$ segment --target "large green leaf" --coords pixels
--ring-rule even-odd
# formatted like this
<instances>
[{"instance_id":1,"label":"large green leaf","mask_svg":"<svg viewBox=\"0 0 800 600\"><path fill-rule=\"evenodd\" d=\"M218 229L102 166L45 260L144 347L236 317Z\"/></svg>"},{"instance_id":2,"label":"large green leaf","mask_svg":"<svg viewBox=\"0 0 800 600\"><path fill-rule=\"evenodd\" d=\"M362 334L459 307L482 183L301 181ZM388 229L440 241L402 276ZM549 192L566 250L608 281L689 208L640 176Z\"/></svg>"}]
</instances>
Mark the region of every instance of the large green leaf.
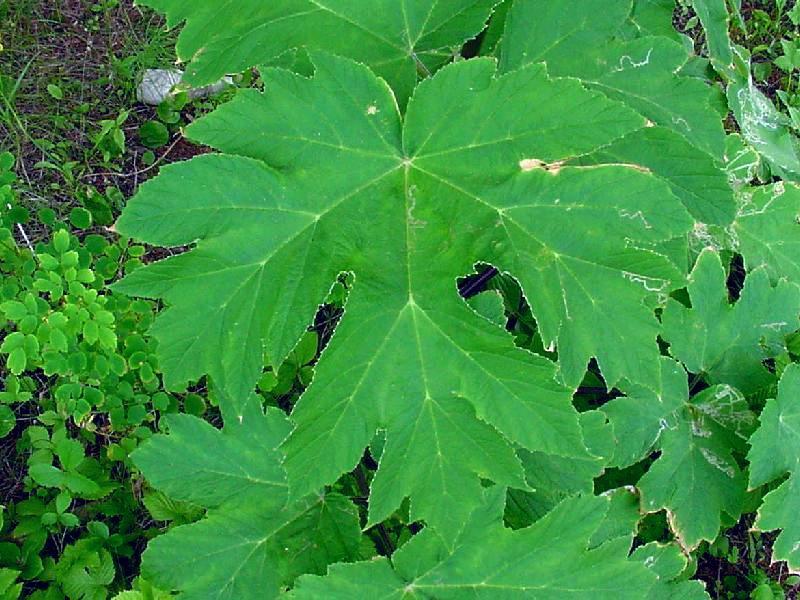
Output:
<instances>
[{"instance_id":1,"label":"large green leaf","mask_svg":"<svg viewBox=\"0 0 800 600\"><path fill-rule=\"evenodd\" d=\"M773 546L773 561L786 560L791 572L800 573L800 524L796 516L800 513L800 365L792 364L785 371L779 384L777 398L768 401L760 417L760 426L750 439L751 449L748 455L750 463L750 487L755 488L783 477L788 473L790 477L766 495L754 526L763 531L782 529Z\"/></svg>"},{"instance_id":2,"label":"large green leaf","mask_svg":"<svg viewBox=\"0 0 800 600\"><path fill-rule=\"evenodd\" d=\"M454 280L484 261L519 275L547 345L557 345L564 381L577 386L591 357L596 356L608 380L650 381L658 366L657 322L647 304L660 290L683 281L683 271L648 245L686 233L692 220L664 183L639 169L616 165L561 169L559 160L590 151L645 124L641 117L570 80L550 80L539 65L495 78L493 60L481 59L453 64L419 86L403 123L388 87L361 65L320 54L313 80L282 71L267 72L267 93L247 92L190 128L191 138L225 151L171 167L132 200L116 227L124 234L161 245L198 242L196 250L134 272L118 287L131 293L164 298L170 306L155 323L160 357L169 385L211 374L230 418L256 382L265 359L278 365L300 335L338 273L351 270L356 276L342 322L317 367L315 379L292 413L297 426L288 442L286 463L294 494L305 496L354 467L378 428L387 430L386 447L371 492L370 523L386 519L406 495L412 497L412 517L436 523L453 534L471 509L480 489L479 475L509 486L525 486L511 442L529 450L574 457L586 455L568 390L555 381L555 364L517 348L502 330L476 315L458 296Z\"/></svg>"},{"instance_id":3,"label":"large green leaf","mask_svg":"<svg viewBox=\"0 0 800 600\"><path fill-rule=\"evenodd\" d=\"M171 27L185 21L177 46L178 59L188 63L186 82L192 85L206 85L226 74L261 65L295 47L320 49L358 60L370 66L393 86L401 102L409 97L419 74L426 75L451 59L465 41L479 33L499 0L376 0L367 7L361 0L243 0L219 2L200 0L188 3L183 0L141 0L142 4L166 13Z\"/></svg>"},{"instance_id":4,"label":"large green leaf","mask_svg":"<svg viewBox=\"0 0 800 600\"><path fill-rule=\"evenodd\" d=\"M732 452L737 451L743 454L745 441L752 431L755 419L741 393L726 384L709 388L688 400L676 414L677 423L664 429L660 436L658 445L661 455L637 484L641 493L642 507L647 513L665 509L672 529L681 545L688 550L694 549L703 540L714 540L719 532L722 512L737 520L743 505L746 480Z\"/></svg>"},{"instance_id":5,"label":"large green leaf","mask_svg":"<svg viewBox=\"0 0 800 600\"><path fill-rule=\"evenodd\" d=\"M631 12L631 1L610 3L599 0L578 3L564 0L547 3L518 2L513 5L502 45L501 68L508 70L536 62L545 62L550 75L577 77L588 87L627 104L648 119L651 130L639 132L604 153L600 158L603 163L612 160L644 166L667 180L693 216L705 223L729 224L735 213L735 202L726 178L715 162L722 160L725 142L720 113L712 105L713 89L703 81L677 73L690 56L681 44L662 36L622 40L620 32Z\"/></svg>"},{"instance_id":6,"label":"large green leaf","mask_svg":"<svg viewBox=\"0 0 800 600\"><path fill-rule=\"evenodd\" d=\"M707 249L700 256L689 280L688 290L692 306L688 308L674 300L670 301L663 314L663 338L671 344L670 353L683 362L689 372L704 375L709 383L728 383L746 394L751 394L774 385L774 375L763 366L766 358L773 358L784 350L784 337L798 328L800 309L800 287L785 280L772 287L767 269L759 267L748 274L740 299L733 306L729 303L726 282L726 274L718 253Z\"/></svg>"},{"instance_id":7,"label":"large green leaf","mask_svg":"<svg viewBox=\"0 0 800 600\"><path fill-rule=\"evenodd\" d=\"M151 541L143 556L143 574L160 588L181 591L181 598L202 600L228 598L232 600L273 598L300 573L323 573L329 563L357 558L361 539L360 525L356 508L347 498L333 494L316 494L287 504L288 488L278 446L289 432L289 421L278 411L270 410L265 416L254 402L248 404L241 419L229 422L221 432L199 418L183 415L169 418L169 435L157 435L133 454L133 460L153 486L178 500L192 503L208 509L207 515L196 523L175 527Z\"/></svg>"},{"instance_id":8,"label":"large green leaf","mask_svg":"<svg viewBox=\"0 0 800 600\"><path fill-rule=\"evenodd\" d=\"M326 577L303 576L289 596L298 600L326 598L330 600L360 598L397 599L415 597L436 599L477 598L524 598L533 599L568 598L639 599L655 593L660 595L666 583L640 561L628 558L630 538L619 537L593 548L589 540L601 526L610 504L609 498L587 496L568 499L529 528L512 531L502 525L503 497L502 490L491 490L486 493L486 501L477 508L452 548L447 548L428 530L415 537L389 559L383 558L369 562L333 566Z\"/></svg>"}]
</instances>

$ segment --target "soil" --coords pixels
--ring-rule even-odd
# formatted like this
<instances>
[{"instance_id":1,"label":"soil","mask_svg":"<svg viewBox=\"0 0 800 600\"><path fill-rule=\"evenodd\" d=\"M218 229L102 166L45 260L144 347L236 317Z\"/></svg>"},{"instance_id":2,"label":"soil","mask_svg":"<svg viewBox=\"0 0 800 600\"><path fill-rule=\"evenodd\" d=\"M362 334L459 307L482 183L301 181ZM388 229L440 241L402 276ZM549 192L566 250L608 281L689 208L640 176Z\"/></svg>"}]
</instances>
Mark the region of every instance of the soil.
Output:
<instances>
[{"instance_id":1,"label":"soil","mask_svg":"<svg viewBox=\"0 0 800 600\"><path fill-rule=\"evenodd\" d=\"M133 6L131 0L123 0L117 7L99 12L92 10L93 3L87 0L11 0L10 16L22 14L29 16L25 22L0 24L5 50L0 53L0 73L13 80L25 70L25 75L14 102L14 108L27 132L11 131L0 121L0 150L9 149L17 155L19 172L23 183L22 201L35 211L46 203L63 214L77 204L74 198L76 186L93 185L102 193L109 186L117 187L127 199L142 182L157 174L159 167L206 151L175 134L169 145L155 151L157 163L149 168L143 165L142 156L148 149L139 144L138 128L144 122L155 118L155 108L136 103L135 96L137 70L169 66L169 53L148 47L147 32L158 31L166 40L164 51L174 39L164 32L164 20L156 13ZM103 166L96 156L84 162L83 151L94 146L92 137L99 129L101 120L115 118L122 110L130 110L130 115L123 127L126 137L126 153L114 161L114 170ZM78 181L71 185L55 170L44 168L39 164L46 157L34 141L43 139L55 143L68 142L65 159L78 160ZM54 101L46 91L49 83L58 83L64 90L64 100ZM129 74L119 65L133 54L142 53ZM55 121L67 116L67 125L59 128ZM17 142L9 148L4 148L3 138ZM79 117L81 104L88 112Z\"/></svg>"},{"instance_id":2,"label":"soil","mask_svg":"<svg viewBox=\"0 0 800 600\"><path fill-rule=\"evenodd\" d=\"M800 585L788 587L786 583L790 574L784 562L770 563L771 552L777 533L756 534L754 538L750 532L755 515L744 515L737 525L726 532L731 550L738 553L737 559L734 563L723 557L716 557L707 551L699 556L695 578L704 582L709 593L714 598L734 598L725 594L731 592L751 591L755 586L751 580L754 571L761 570L772 580L783 584L787 600L797 600L800 595ZM728 587L724 584L728 580Z\"/></svg>"}]
</instances>

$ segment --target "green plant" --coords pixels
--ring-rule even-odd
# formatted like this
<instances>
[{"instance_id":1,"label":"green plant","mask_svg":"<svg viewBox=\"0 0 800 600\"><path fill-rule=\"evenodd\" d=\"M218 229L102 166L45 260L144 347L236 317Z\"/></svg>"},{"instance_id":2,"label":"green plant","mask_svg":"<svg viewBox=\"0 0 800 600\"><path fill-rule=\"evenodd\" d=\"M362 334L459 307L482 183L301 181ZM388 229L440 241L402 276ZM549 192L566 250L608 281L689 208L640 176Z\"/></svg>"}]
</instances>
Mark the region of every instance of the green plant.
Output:
<instances>
[{"instance_id":1,"label":"green plant","mask_svg":"<svg viewBox=\"0 0 800 600\"><path fill-rule=\"evenodd\" d=\"M713 591L717 597L731 600L746 599L782 599L786 597L786 591L782 585L770 577L764 566L769 563L769 549L765 541L765 535L755 531L746 531L742 540L737 533L721 535L705 551L706 556L715 558L726 563L726 568L720 564ZM792 585L792 578L787 578L786 585Z\"/></svg>"},{"instance_id":2,"label":"green plant","mask_svg":"<svg viewBox=\"0 0 800 600\"><path fill-rule=\"evenodd\" d=\"M19 572L8 569L0 569L0 592L4 600L15 600L20 597L22 589L22 584L15 582Z\"/></svg>"},{"instance_id":3,"label":"green plant","mask_svg":"<svg viewBox=\"0 0 800 600\"><path fill-rule=\"evenodd\" d=\"M422 593L431 597L505 590L522 596L533 587L566 594L547 550L571 548L575 565L603 548L605 567L621 575L606 587L581 568L570 578L573 594L607 591L608 597L699 594L688 560L679 560L653 580L660 559L668 563L714 539L791 468L792 445L779 471L758 478L748 440L782 400L767 400L778 382L794 378L785 339L800 326L800 279L793 237L800 190L784 183L755 190L734 175L755 155L743 142L756 143L747 112L735 108L744 135L727 137L708 72L693 65L663 6L654 2L509 3L500 42L483 46L499 59L452 60L458 47L483 27L494 2L406 3L403 11L386 7L369 18L349 5L312 11L284 30L289 7L251 3L248 20L226 21L207 7L152 0L173 22L188 21L177 47L194 85L237 71L274 58L285 68L262 68L264 91L246 90L186 129L187 137L221 152L167 167L128 204L115 228L126 236L163 246L194 246L180 255L135 271L114 286L115 291L162 300L167 305L152 327L167 387L180 388L207 375L226 424L219 431L192 416L181 416L132 455L152 485L171 497L208 508L205 518L155 539L143 556L143 574L156 584L195 597L277 595L287 585L298 598ZM343 315L329 344L303 332L332 285L345 274ZM665 514L673 544L651 543L626 558L641 514ZM786 515L775 514L777 490L766 496L759 527L783 530L783 540L798 540ZM522 559L518 545L537 546L538 531L561 538L537 550L541 571ZM310 62L298 60L288 72L281 52L290 45L305 45ZM605 509L591 496L607 469L610 499ZM205 446L218 449L199 466L175 458L202 453ZM738 260L745 272L743 289L728 282ZM800 568L782 540L774 555ZM717 53L728 41L709 34L709 46ZM262 405L254 388L291 417ZM295 387L300 398L269 398ZM315 549L301 556L292 549L304 543ZM596 514L591 522L574 515L584 509ZM331 515L315 516L330 499ZM773 161L773 147L755 147ZM634 483L637 495L615 488ZM375 553L390 557L358 563ZM502 530L503 517L517 532ZM368 532L359 545L358 525Z\"/></svg>"},{"instance_id":4,"label":"green plant","mask_svg":"<svg viewBox=\"0 0 800 600\"><path fill-rule=\"evenodd\" d=\"M139 131L139 135L143 145L149 148L157 148L166 145L169 139L169 131L165 125L158 121L147 121L140 126Z\"/></svg>"},{"instance_id":5,"label":"green plant","mask_svg":"<svg viewBox=\"0 0 800 600\"><path fill-rule=\"evenodd\" d=\"M691 43L672 28L672 0L581 1L410 0L399 3L245 1L230 15L208 1L146 0L184 28L177 47L191 85L210 83L226 73L258 67L258 89L233 89L211 114L194 119L184 93L167 100L139 130L139 140L156 149L177 131L217 152L167 167L140 188L109 232L90 228L110 224L123 203L119 190L81 186L67 224L57 212L17 208L11 174L1 240L4 385L0 429L15 445L22 494L10 501L0 540L0 592L24 585L31 598L103 598L132 586L117 598L205 598L498 597L703 598L706 590L720 597L780 597L792 583L766 567L772 559L800 573L800 535L795 522L800 441L796 439L800 349L800 188L775 176L796 177L790 125L753 82L748 54L730 41L730 19L756 32L739 2L683 0L678 15L696 13L711 60L691 54ZM126 151L125 113L104 122L92 148L112 167ZM741 576L704 573L710 559L748 563ZM28 226L44 227L48 243L20 242ZM111 3L96 3L96 27L118 8ZM745 545L731 545L731 531L753 524ZM778 23L793 12L781 3Z\"/></svg>"},{"instance_id":6,"label":"green plant","mask_svg":"<svg viewBox=\"0 0 800 600\"><path fill-rule=\"evenodd\" d=\"M7 597L19 590L11 575L16 575L33 597L101 598L123 577L118 565L132 556L135 543L142 535L142 508L132 487L129 453L158 427L158 414L178 411L179 398L162 390L152 343L142 336L154 317L153 303L132 300L106 292L104 283L140 266L144 248L127 242L112 243L94 232L77 239L52 215L46 218L54 231L51 242L20 247L9 229L0 227L0 271L3 276L0 298L1 353L6 356L0 404L0 433L15 441L20 460L19 471L3 477L14 477L26 495L9 498L0 532L0 564L9 578ZM73 211L72 222L86 220ZM14 164L4 155L2 166ZM10 225L16 222L13 217L4 217Z\"/></svg>"},{"instance_id":7,"label":"green plant","mask_svg":"<svg viewBox=\"0 0 800 600\"><path fill-rule=\"evenodd\" d=\"M100 122L100 130L94 137L94 149L98 150L102 153L103 163L109 163L111 159L124 154L126 146L126 139L122 126L128 118L129 114L127 111L122 111L116 119L105 119Z\"/></svg>"}]
</instances>

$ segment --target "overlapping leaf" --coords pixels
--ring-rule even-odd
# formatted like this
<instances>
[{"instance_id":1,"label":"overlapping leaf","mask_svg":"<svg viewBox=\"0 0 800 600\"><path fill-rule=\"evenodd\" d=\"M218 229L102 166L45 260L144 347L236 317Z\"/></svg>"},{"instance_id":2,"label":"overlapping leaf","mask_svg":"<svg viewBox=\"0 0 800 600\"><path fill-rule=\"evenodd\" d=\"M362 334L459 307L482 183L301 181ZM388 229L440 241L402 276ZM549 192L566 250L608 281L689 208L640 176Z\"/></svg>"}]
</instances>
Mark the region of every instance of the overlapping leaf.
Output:
<instances>
[{"instance_id":1,"label":"overlapping leaf","mask_svg":"<svg viewBox=\"0 0 800 600\"><path fill-rule=\"evenodd\" d=\"M226 74L261 65L295 47L319 49L356 59L370 66L392 85L402 103L410 96L419 74L429 74L448 61L466 40L479 33L499 0L378 0L366 5L360 0L230 0L222 2L204 0L188 3L182 0L142 0L141 3L167 14L170 26L186 21L177 44L178 58L188 63L186 82L195 85L207 85Z\"/></svg>"},{"instance_id":2,"label":"overlapping leaf","mask_svg":"<svg viewBox=\"0 0 800 600\"><path fill-rule=\"evenodd\" d=\"M671 354L683 362L689 372L704 375L709 383L728 383L748 395L768 387L774 383L774 375L764 367L763 362L784 350L783 338L798 328L800 309L800 287L783 279L773 288L766 268L760 266L748 275L740 298L734 306L729 303L726 285L726 274L718 253L711 251L703 251L689 279L688 290L692 305L690 309L674 300L670 301L663 314L663 338L671 344Z\"/></svg>"},{"instance_id":3,"label":"overlapping leaf","mask_svg":"<svg viewBox=\"0 0 800 600\"><path fill-rule=\"evenodd\" d=\"M713 540L718 532L723 512L736 519L741 509L745 487L745 477L732 454L735 450L743 454L745 441L751 432L756 420L741 393L728 385L718 385L703 391L690 399L686 371L672 358L663 357L661 363L661 371L653 386L622 384L626 396L616 398L603 405L601 410L606 413L616 440L614 454L608 462L610 466L627 467L659 450L661 454L637 484L641 492L641 505L646 513L666 508L672 530L683 546L692 550L702 540Z\"/></svg>"},{"instance_id":4,"label":"overlapping leaf","mask_svg":"<svg viewBox=\"0 0 800 600\"><path fill-rule=\"evenodd\" d=\"M664 182L628 165L561 169L559 160L590 151L644 125L643 118L570 80L551 80L537 64L496 78L493 61L482 59L453 64L419 86L403 123L388 87L363 67L346 60L319 55L312 80L279 70L266 73L267 93L247 92L189 129L190 137L224 151L169 168L132 200L118 224L120 232L155 243L178 244L201 240L194 251L136 271L119 286L127 292L164 298L169 305L154 328L168 382L177 383L211 373L230 418L253 387L265 359L278 364L298 338L339 271L354 271L355 280L341 325L317 367L315 379L292 413L297 426L288 442L286 463L294 495L305 496L354 467L378 428L386 429L386 444L370 497L370 523L386 519L406 495L411 497L412 517L437 525L443 535L454 535L479 496L479 475L509 486L525 486L512 445L565 457L586 455L568 390L555 382L555 364L514 347L507 334L473 313L457 295L455 279L483 261L520 275L546 343L557 343L564 380L573 385L580 380L590 357L596 356L608 380L648 381L658 367L657 322L645 301L658 289L683 281L683 272L651 246L687 232L692 220Z\"/></svg>"},{"instance_id":5,"label":"overlapping leaf","mask_svg":"<svg viewBox=\"0 0 800 600\"><path fill-rule=\"evenodd\" d=\"M709 85L697 79L676 74L690 57L685 48L674 40L661 36L650 36L624 41L619 34L632 10L632 1L608 3L597 0L579 3L560 0L543 6L529 2L516 2L510 14L503 45L503 68L507 70L535 62L546 62L550 75L578 77L588 86L627 103L656 124L675 131L716 157L721 157L724 149L724 133L719 112L711 104L712 89Z\"/></svg>"},{"instance_id":6,"label":"overlapping leaf","mask_svg":"<svg viewBox=\"0 0 800 600\"><path fill-rule=\"evenodd\" d=\"M682 546L692 550L703 540L714 540L719 530L722 512L736 519L741 509L745 488L745 477L732 453L736 451L743 453L745 440L752 430L755 419L741 393L727 384L709 388L690 399L686 373L676 361L664 356L661 363L661 371L655 386L622 384L626 396L613 399L602 407L614 431L616 447L609 466L625 467L645 458L657 449L661 454L638 483L643 511L650 512L666 509L671 527Z\"/></svg>"},{"instance_id":7,"label":"overlapping leaf","mask_svg":"<svg viewBox=\"0 0 800 600\"><path fill-rule=\"evenodd\" d=\"M632 554L632 558L643 562L647 565L663 580L670 583L650 590L650 595L647 596L648 600L697 600L710 598L702 581L695 580L689 581L683 579L688 560L677 544L661 544L652 542L643 546L638 547Z\"/></svg>"},{"instance_id":8,"label":"overlapping leaf","mask_svg":"<svg viewBox=\"0 0 800 600\"><path fill-rule=\"evenodd\" d=\"M729 225L735 214L736 206L732 190L726 175L712 156L688 143L675 131L662 127L649 127L632 133L591 154L573 159L572 164L582 164L637 163L665 180L693 217L701 223Z\"/></svg>"},{"instance_id":9,"label":"overlapping leaf","mask_svg":"<svg viewBox=\"0 0 800 600\"><path fill-rule=\"evenodd\" d=\"M746 478L733 455L734 450L743 453L745 441L753 429L755 418L742 394L726 384L709 388L689 399L676 414L676 423L674 427L667 426L660 435L658 448L662 453L636 485L641 493L643 510L650 512L666 509L671 528L684 549L693 549L703 540L714 540L719 532L722 512L737 520L741 512L746 484Z\"/></svg>"},{"instance_id":10,"label":"overlapping leaf","mask_svg":"<svg viewBox=\"0 0 800 600\"><path fill-rule=\"evenodd\" d=\"M610 3L599 0L579 3L561 0L543 4L531 2L516 2L512 7L502 45L502 68L508 70L530 63L545 62L551 75L577 77L587 86L625 103L648 119L653 128L632 135L602 152L601 161L607 163L609 158L646 167L667 180L693 216L705 223L728 224L734 217L735 205L731 189L715 161L722 160L725 142L720 113L712 105L712 88L703 81L677 73L690 56L683 45L665 36L649 36L625 40L622 31L632 11L632 1ZM581 157L581 163L592 162L592 158Z\"/></svg>"},{"instance_id":11,"label":"overlapping leaf","mask_svg":"<svg viewBox=\"0 0 800 600\"><path fill-rule=\"evenodd\" d=\"M134 453L133 460L152 484L172 497L209 509L207 515L196 523L176 527L151 542L143 556L143 573L160 588L180 591L180 598L206 600L213 598L237 600L273 598L299 574L312 572L323 573L330 562L357 559L361 537L358 513L348 499L334 494L310 496L287 504L288 488L278 446L289 432L289 422L279 411L269 411L265 416L254 403L249 403L241 419L228 424L221 432L199 418L181 415L170 418L170 434L157 436Z\"/></svg>"},{"instance_id":12,"label":"overlapping leaf","mask_svg":"<svg viewBox=\"0 0 800 600\"><path fill-rule=\"evenodd\" d=\"M680 410L688 397L688 388L686 374L683 368L673 360L662 357L658 377L648 385L640 384L629 384L621 386L627 395L613 399L600 408L606 415L613 429L616 441L609 465L623 468L631 465L646 457L655 447L662 433L667 429L676 428Z\"/></svg>"},{"instance_id":13,"label":"overlapping leaf","mask_svg":"<svg viewBox=\"0 0 800 600\"><path fill-rule=\"evenodd\" d=\"M503 528L503 490L489 490L484 503L476 509L453 547L448 549L430 532L423 532L388 559L383 558L369 562L333 566L326 577L302 577L289 597L297 599L405 598L416 596L435 599L465 598L583 598L589 595L595 598L622 599L668 595L670 585L638 560L628 558L630 538L620 537L593 547L589 540L601 525L611 502L607 497L575 497L565 501L529 528L513 531Z\"/></svg>"},{"instance_id":14,"label":"overlapping leaf","mask_svg":"<svg viewBox=\"0 0 800 600\"><path fill-rule=\"evenodd\" d=\"M591 454L584 457L568 458L538 452L520 451L519 455L525 470L525 477L530 490L509 490L508 507L506 518L514 527L523 522L528 524L541 517L566 498L579 493L590 494L594 492L594 479L601 475L614 446L613 433L603 413L596 411L587 411L579 415L585 442Z\"/></svg>"},{"instance_id":15,"label":"overlapping leaf","mask_svg":"<svg viewBox=\"0 0 800 600\"><path fill-rule=\"evenodd\" d=\"M763 531L782 529L773 546L773 561L786 560L791 572L800 572L800 528L797 517L800 512L800 366L792 364L785 371L779 384L777 398L768 401L760 417L760 426L750 439L751 449L748 455L750 463L750 487L754 488L777 480L789 473L789 478L766 495L754 526Z\"/></svg>"}]
</instances>

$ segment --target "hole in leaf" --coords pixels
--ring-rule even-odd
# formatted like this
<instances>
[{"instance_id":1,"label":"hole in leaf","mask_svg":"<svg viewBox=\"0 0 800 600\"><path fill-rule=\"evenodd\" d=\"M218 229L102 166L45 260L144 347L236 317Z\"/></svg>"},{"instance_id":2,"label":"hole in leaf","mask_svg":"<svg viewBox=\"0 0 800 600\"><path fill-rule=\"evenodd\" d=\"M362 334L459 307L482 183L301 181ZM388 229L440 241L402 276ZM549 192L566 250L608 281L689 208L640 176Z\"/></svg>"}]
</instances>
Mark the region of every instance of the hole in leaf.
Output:
<instances>
[{"instance_id":1,"label":"hole in leaf","mask_svg":"<svg viewBox=\"0 0 800 600\"><path fill-rule=\"evenodd\" d=\"M495 267L490 265L476 265L476 273L459 279L458 284L459 294L466 299L470 299L487 290L493 279L499 274L499 270Z\"/></svg>"},{"instance_id":2,"label":"hole in leaf","mask_svg":"<svg viewBox=\"0 0 800 600\"><path fill-rule=\"evenodd\" d=\"M602 406L611 400L624 395L621 391L615 388L608 389L606 382L595 359L593 357L588 363L586 373L580 385L573 396L573 405L578 412L584 412L596 409Z\"/></svg>"},{"instance_id":3,"label":"hole in leaf","mask_svg":"<svg viewBox=\"0 0 800 600\"><path fill-rule=\"evenodd\" d=\"M634 486L647 471L655 460L660 456L660 452L653 452L651 455L634 464L624 468L610 467L606 469L604 473L595 479L594 489L596 496L610 490L626 486Z\"/></svg>"},{"instance_id":4,"label":"hole in leaf","mask_svg":"<svg viewBox=\"0 0 800 600\"><path fill-rule=\"evenodd\" d=\"M652 542L665 543L669 543L673 538L667 519L667 515L664 509L654 513L650 513L643 516L639 523L633 546L634 549L638 547Z\"/></svg>"},{"instance_id":5,"label":"hole in leaf","mask_svg":"<svg viewBox=\"0 0 800 600\"><path fill-rule=\"evenodd\" d=\"M311 324L283 363L276 368L266 366L256 386L268 406L275 406L289 414L299 398L311 382L315 367L322 353L329 343L344 312L344 308L352 281L352 273L341 273L334 283L327 297L318 309Z\"/></svg>"},{"instance_id":6,"label":"hole in leaf","mask_svg":"<svg viewBox=\"0 0 800 600\"><path fill-rule=\"evenodd\" d=\"M421 525L408 524L409 506L407 497L392 517L367 529L365 533L377 553L382 556L391 556L404 542L421 529ZM345 494L351 499L358 509L362 525L367 522L368 508L368 502L372 480L378 465L370 449L366 449L361 460L354 470L342 476L332 488Z\"/></svg>"},{"instance_id":7,"label":"hole in leaf","mask_svg":"<svg viewBox=\"0 0 800 600\"><path fill-rule=\"evenodd\" d=\"M688 386L690 397L708 388L709 384L705 381L706 373L687 373L688 379Z\"/></svg>"},{"instance_id":8,"label":"hole in leaf","mask_svg":"<svg viewBox=\"0 0 800 600\"><path fill-rule=\"evenodd\" d=\"M737 253L733 255L730 262L726 284L729 296L729 301L734 302L738 300L744 287L746 276L746 272L742 255Z\"/></svg>"},{"instance_id":9,"label":"hole in leaf","mask_svg":"<svg viewBox=\"0 0 800 600\"><path fill-rule=\"evenodd\" d=\"M555 361L558 353L546 349L539 333L538 326L518 280L506 272L502 272L494 266L486 263L479 263L474 266L475 272L460 278L457 282L459 293L474 311L488 320L505 328L512 336L517 346Z\"/></svg>"}]
</instances>

